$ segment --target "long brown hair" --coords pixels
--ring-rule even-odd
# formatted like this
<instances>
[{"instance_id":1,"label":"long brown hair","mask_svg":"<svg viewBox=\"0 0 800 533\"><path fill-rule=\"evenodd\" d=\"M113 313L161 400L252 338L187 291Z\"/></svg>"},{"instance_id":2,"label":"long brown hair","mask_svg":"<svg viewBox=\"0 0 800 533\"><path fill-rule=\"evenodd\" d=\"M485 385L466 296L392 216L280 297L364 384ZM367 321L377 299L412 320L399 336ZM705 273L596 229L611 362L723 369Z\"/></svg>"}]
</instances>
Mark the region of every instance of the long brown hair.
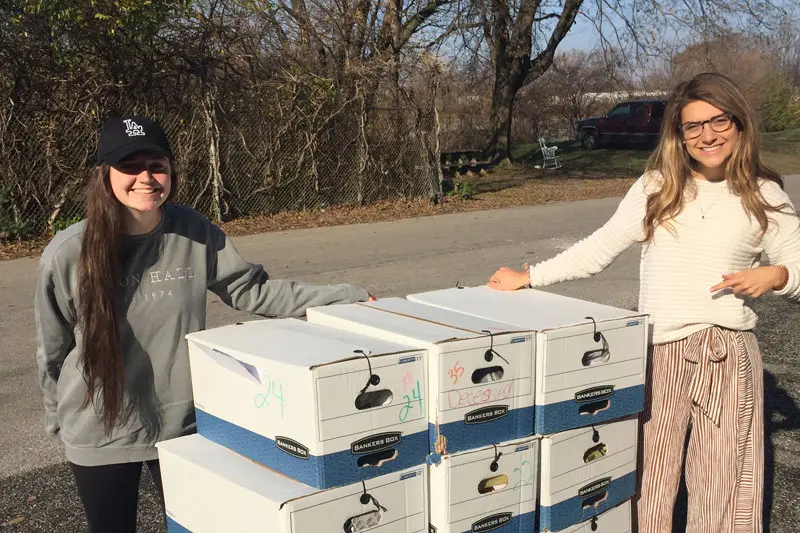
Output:
<instances>
[{"instance_id":1,"label":"long brown hair","mask_svg":"<svg viewBox=\"0 0 800 533\"><path fill-rule=\"evenodd\" d=\"M79 279L78 283L79 323L81 328L83 348L81 356L87 392L83 407L93 404L102 414L106 434L110 435L115 425L121 417L125 392L125 372L123 354L117 319L119 284L122 274L122 264L123 206L115 196L110 183L110 166L101 163L92 170L86 192L85 203L85 223L80 254ZM174 162L170 161L171 187L167 202L177 193L178 177Z\"/></svg>"},{"instance_id":2,"label":"long brown hair","mask_svg":"<svg viewBox=\"0 0 800 533\"><path fill-rule=\"evenodd\" d=\"M783 188L783 181L779 174L764 164L760 156L758 132L752 111L745 97L735 83L725 76L715 73L704 73L678 85L668 99L662 123L659 144L647 163L647 171L661 175L660 189L648 197L644 226L644 243L652 240L656 228L664 223L669 228L669 222L680 213L683 207L686 187L692 176L692 161L684 145L679 131L683 107L693 101L703 101L732 114L740 135L725 168L725 175L731 190L740 197L746 212L757 219L763 234L768 228L767 211L779 211L788 206L772 206L766 202L761 194L758 183L758 178L773 181Z\"/></svg>"}]
</instances>

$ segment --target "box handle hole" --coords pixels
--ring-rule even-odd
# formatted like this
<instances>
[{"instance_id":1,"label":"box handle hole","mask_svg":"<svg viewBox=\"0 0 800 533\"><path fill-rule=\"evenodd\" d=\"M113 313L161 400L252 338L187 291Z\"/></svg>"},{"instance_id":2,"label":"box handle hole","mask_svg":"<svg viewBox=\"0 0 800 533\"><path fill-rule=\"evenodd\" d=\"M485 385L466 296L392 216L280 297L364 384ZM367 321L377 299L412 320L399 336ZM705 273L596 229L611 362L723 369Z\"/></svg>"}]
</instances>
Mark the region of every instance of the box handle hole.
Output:
<instances>
[{"instance_id":1,"label":"box handle hole","mask_svg":"<svg viewBox=\"0 0 800 533\"><path fill-rule=\"evenodd\" d=\"M381 522L383 515L380 510L374 510L351 517L346 520L343 528L345 533L357 533L378 526Z\"/></svg>"},{"instance_id":2,"label":"box handle hole","mask_svg":"<svg viewBox=\"0 0 800 533\"><path fill-rule=\"evenodd\" d=\"M392 391L388 389L380 389L382 390L367 391L360 393L355 399L355 407L359 410L363 410L388 405L392 403L393 397Z\"/></svg>"},{"instance_id":3,"label":"box handle hole","mask_svg":"<svg viewBox=\"0 0 800 533\"><path fill-rule=\"evenodd\" d=\"M504 369L500 366L493 366L489 367L481 368L475 370L472 374L471 378L473 383L477 384L491 382L500 381L504 374Z\"/></svg>"},{"instance_id":4,"label":"box handle hole","mask_svg":"<svg viewBox=\"0 0 800 533\"><path fill-rule=\"evenodd\" d=\"M478 489L479 495L502 490L507 487L509 479L507 475L497 475L480 481L478 485Z\"/></svg>"},{"instance_id":5,"label":"box handle hole","mask_svg":"<svg viewBox=\"0 0 800 533\"><path fill-rule=\"evenodd\" d=\"M607 454L607 447L603 442L597 445L590 448L585 452L583 457L584 463L588 463L602 458Z\"/></svg>"},{"instance_id":6,"label":"box handle hole","mask_svg":"<svg viewBox=\"0 0 800 533\"><path fill-rule=\"evenodd\" d=\"M584 367L600 365L606 363L610 360L610 353L607 349L604 348L592 350L585 352L582 358L582 364Z\"/></svg>"},{"instance_id":7,"label":"box handle hole","mask_svg":"<svg viewBox=\"0 0 800 533\"><path fill-rule=\"evenodd\" d=\"M379 467L388 462L397 458L399 452L395 449L389 449L368 454L363 456L358 459L357 463L360 468L368 467L372 466Z\"/></svg>"},{"instance_id":8,"label":"box handle hole","mask_svg":"<svg viewBox=\"0 0 800 533\"><path fill-rule=\"evenodd\" d=\"M593 508L597 509L600 505L606 501L608 497L608 491L604 491L582 501L582 509L585 510L589 508Z\"/></svg>"},{"instance_id":9,"label":"box handle hole","mask_svg":"<svg viewBox=\"0 0 800 533\"><path fill-rule=\"evenodd\" d=\"M591 415L593 416L602 411L607 410L610 406L610 400L602 400L593 402L582 405L579 408L579 415Z\"/></svg>"}]
</instances>

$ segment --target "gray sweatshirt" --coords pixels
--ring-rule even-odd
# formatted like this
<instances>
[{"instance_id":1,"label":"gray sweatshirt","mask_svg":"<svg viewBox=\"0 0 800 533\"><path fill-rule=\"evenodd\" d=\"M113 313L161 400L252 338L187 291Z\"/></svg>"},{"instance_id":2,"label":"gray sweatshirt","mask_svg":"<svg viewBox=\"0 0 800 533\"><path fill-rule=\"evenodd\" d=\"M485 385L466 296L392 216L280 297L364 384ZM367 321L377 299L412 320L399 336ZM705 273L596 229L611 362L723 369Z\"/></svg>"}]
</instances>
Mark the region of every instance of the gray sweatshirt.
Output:
<instances>
[{"instance_id":1,"label":"gray sweatshirt","mask_svg":"<svg viewBox=\"0 0 800 533\"><path fill-rule=\"evenodd\" d=\"M78 264L84 226L83 221L57 233L41 256L35 300L35 313L39 378L44 397L46 432L62 441L69 461L80 465L89 466L157 459L156 442L195 432L196 428L185 334L205 328L207 290L211 290L231 307L264 316L303 316L308 307L368 300L368 292L350 285L313 286L293 281L271 280L262 266L244 261L222 230L191 208L167 204L160 225L148 235L125 236L125 259L119 289L118 322L125 362L126 394L124 408L131 409L131 416L117 425L110 437L105 437L102 418L91 404L82 410L86 389L81 363L82 337L75 310L79 308L77 298Z\"/></svg>"}]
</instances>

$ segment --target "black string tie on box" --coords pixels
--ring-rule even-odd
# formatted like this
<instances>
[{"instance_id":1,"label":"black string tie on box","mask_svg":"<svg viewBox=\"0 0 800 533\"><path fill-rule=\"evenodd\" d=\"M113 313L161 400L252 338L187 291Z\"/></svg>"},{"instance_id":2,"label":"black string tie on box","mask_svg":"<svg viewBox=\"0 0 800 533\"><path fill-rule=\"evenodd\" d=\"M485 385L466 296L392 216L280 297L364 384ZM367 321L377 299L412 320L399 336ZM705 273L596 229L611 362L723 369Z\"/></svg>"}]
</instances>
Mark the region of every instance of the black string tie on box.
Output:
<instances>
[{"instance_id":1,"label":"black string tie on box","mask_svg":"<svg viewBox=\"0 0 800 533\"><path fill-rule=\"evenodd\" d=\"M504 361L507 365L511 365L508 361L493 348L493 335L491 331L487 330L481 330L482 333L487 333L490 337L490 347L485 353L484 357L487 362L491 361L495 355Z\"/></svg>"},{"instance_id":2,"label":"black string tie on box","mask_svg":"<svg viewBox=\"0 0 800 533\"><path fill-rule=\"evenodd\" d=\"M387 512L387 508L386 508L379 503L375 497L367 493L366 485L364 480L362 480L363 493L360 497L360 501L363 506L371 502L375 505L376 508L384 512Z\"/></svg>"},{"instance_id":3,"label":"black string tie on box","mask_svg":"<svg viewBox=\"0 0 800 533\"><path fill-rule=\"evenodd\" d=\"M370 385L377 386L380 382L380 377L372 372L370 359L369 356L371 353L368 349L366 353L362 350L354 350L354 353L359 353L363 355L366 359L368 366L369 372L369 376L367 382L363 388L361 389L360 393L364 393Z\"/></svg>"},{"instance_id":4,"label":"black string tie on box","mask_svg":"<svg viewBox=\"0 0 800 533\"><path fill-rule=\"evenodd\" d=\"M497 451L497 446L498 445L494 444L493 445L495 452L495 457L493 461L490 465L490 469L492 472L496 472L498 470L499 466L499 460L502 455L502 452Z\"/></svg>"}]
</instances>

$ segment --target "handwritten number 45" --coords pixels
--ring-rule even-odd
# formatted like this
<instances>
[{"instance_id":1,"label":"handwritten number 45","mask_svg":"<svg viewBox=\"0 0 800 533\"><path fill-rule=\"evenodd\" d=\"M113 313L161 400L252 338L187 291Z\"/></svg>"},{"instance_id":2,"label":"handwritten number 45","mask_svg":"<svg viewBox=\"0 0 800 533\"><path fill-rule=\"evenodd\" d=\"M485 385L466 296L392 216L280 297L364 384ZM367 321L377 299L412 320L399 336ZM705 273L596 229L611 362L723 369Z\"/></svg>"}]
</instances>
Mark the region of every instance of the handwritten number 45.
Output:
<instances>
[{"instance_id":1,"label":"handwritten number 45","mask_svg":"<svg viewBox=\"0 0 800 533\"><path fill-rule=\"evenodd\" d=\"M416 381L415 387L412 391L412 396L406 395L402 396L407 403L401 408L399 415L399 419L402 423L408 418L409 413L413 408L412 402L418 401L420 413L423 413L423 407L419 381Z\"/></svg>"}]
</instances>

